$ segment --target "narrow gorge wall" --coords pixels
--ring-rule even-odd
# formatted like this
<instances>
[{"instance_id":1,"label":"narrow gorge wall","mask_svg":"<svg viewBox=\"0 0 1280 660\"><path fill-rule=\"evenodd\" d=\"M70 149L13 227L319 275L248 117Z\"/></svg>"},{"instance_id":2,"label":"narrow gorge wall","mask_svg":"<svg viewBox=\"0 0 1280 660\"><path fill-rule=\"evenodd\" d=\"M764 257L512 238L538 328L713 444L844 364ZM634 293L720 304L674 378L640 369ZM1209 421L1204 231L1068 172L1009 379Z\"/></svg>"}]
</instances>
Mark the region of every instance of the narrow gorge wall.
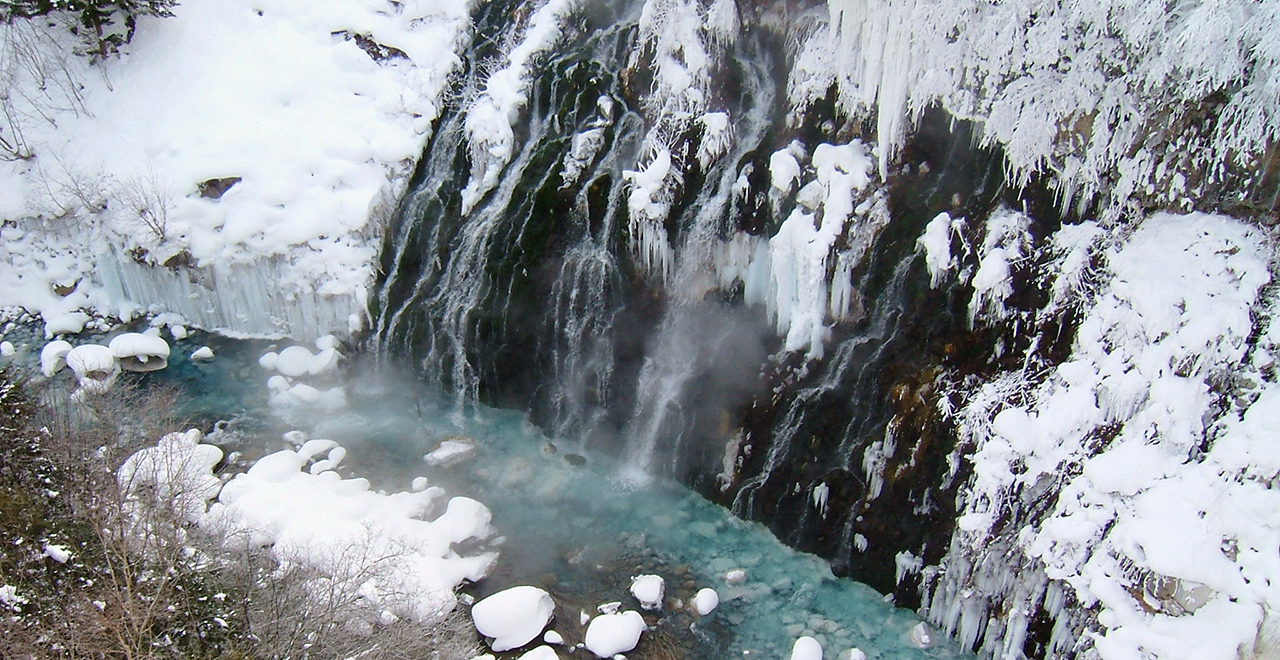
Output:
<instances>
[{"instance_id":1,"label":"narrow gorge wall","mask_svg":"<svg viewBox=\"0 0 1280 660\"><path fill-rule=\"evenodd\" d=\"M836 572L868 583L927 615L969 648L1004 657L1099 654L1090 632L1124 629L1105 614L1123 606L1087 591L1048 554L1028 551L1018 534L1049 519L1062 491L1106 441L1059 465L1065 478L995 491L977 510L993 416L1023 404L1081 349L1078 329L1118 271L1110 259L1155 208L1235 210L1266 224L1274 219L1274 124L1248 97L1274 73L1255 31L1275 7L1239 9L1245 27L1234 36L1243 74L1203 74L1196 86L1157 89L1171 72L1149 73L1163 57L1175 72L1209 65L1145 47L1127 32L1106 64L1068 65L1098 39L1099 21L1135 31L1140 21L1129 4L1104 18L1063 3L963 3L946 10L923 3L811 5L655 0L605 6L555 2L517 10L503 2L482 6L455 101L438 122L407 196L388 229L372 301L373 343L385 357L410 359L463 410L477 402L526 410L548 433L622 458L621 478L640 486L654 475L676 477L747 519L762 521L787 543L830 559ZM1042 105L1101 98L1085 115ZM1046 97L1034 91L1050 77L1065 85ZM1158 572L1134 569L1121 591ZM1036 51L1056 29L1071 37ZM1229 387L1205 380L1207 390L1226 397ZM1198 139L1186 160L1173 154ZM999 63L981 56L1003 48ZM521 35L500 45L491 36Z\"/></svg>"}]
</instances>

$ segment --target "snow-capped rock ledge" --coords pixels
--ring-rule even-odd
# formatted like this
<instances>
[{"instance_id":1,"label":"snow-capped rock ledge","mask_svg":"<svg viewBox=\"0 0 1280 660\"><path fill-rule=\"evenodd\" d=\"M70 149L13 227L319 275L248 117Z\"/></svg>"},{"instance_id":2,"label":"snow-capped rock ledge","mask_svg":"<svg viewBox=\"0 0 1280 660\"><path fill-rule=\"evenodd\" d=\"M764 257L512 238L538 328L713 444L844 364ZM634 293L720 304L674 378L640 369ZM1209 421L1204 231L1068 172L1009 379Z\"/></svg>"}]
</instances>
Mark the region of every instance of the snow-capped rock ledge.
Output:
<instances>
[{"instance_id":1,"label":"snow-capped rock ledge","mask_svg":"<svg viewBox=\"0 0 1280 660\"><path fill-rule=\"evenodd\" d=\"M0 159L0 220L5 224L4 266L0 268L0 304L58 319L49 332L75 331L82 314L123 316L154 306L185 316L192 324L244 334L314 336L348 331L350 315L364 309L364 289L371 280L380 220L401 193L439 109L439 95L458 60L455 51L470 21L467 1L184 0L167 19L140 18L134 40L118 55L96 63L72 54L77 38L55 21L13 21L0 27L0 41L30 45L6 64L10 78L6 116L28 118L6 132L7 144L22 144L22 156ZM74 96L59 96L60 89L76 89Z\"/></svg>"}]
</instances>

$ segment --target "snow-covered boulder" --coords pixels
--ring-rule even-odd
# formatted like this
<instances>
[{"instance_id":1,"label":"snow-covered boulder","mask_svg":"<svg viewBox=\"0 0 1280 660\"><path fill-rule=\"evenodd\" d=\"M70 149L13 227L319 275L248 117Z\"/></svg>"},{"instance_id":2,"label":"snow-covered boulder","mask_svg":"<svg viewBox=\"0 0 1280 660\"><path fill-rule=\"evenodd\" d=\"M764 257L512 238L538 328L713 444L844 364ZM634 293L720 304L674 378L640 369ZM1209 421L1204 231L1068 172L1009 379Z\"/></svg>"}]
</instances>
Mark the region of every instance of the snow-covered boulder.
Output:
<instances>
[{"instance_id":1,"label":"snow-covered boulder","mask_svg":"<svg viewBox=\"0 0 1280 660\"><path fill-rule=\"evenodd\" d=\"M789 660L823 660L823 649L821 645L815 638L808 636L802 636L796 640Z\"/></svg>"},{"instance_id":2,"label":"snow-covered boulder","mask_svg":"<svg viewBox=\"0 0 1280 660\"><path fill-rule=\"evenodd\" d=\"M72 349L66 353L66 364L72 369L79 383L78 391L93 394L100 394L108 390L120 372L119 365L111 350L107 347L98 345L83 345Z\"/></svg>"},{"instance_id":3,"label":"snow-covered boulder","mask_svg":"<svg viewBox=\"0 0 1280 660\"><path fill-rule=\"evenodd\" d=\"M450 467L474 458L478 450L474 440L464 436L452 436L445 438L430 452L423 456L423 460L430 465L438 467Z\"/></svg>"},{"instance_id":4,"label":"snow-covered boulder","mask_svg":"<svg viewBox=\"0 0 1280 660\"><path fill-rule=\"evenodd\" d=\"M457 606L456 588L464 581L478 581L487 575L496 561L495 553L479 551L467 553L460 547L475 547L494 534L490 511L482 504L465 496L448 499L444 512L430 521L422 519L428 512L439 511L445 495L443 489L430 487L418 492L386 493L372 489L366 479L344 477L331 469L344 454L333 441L319 439L302 442L298 450L282 450L259 459L248 471L226 482L200 526L233 541L268 548L279 561L303 567L332 580L331 588L372 608L376 616L388 615L428 624L436 622Z\"/></svg>"},{"instance_id":5,"label":"snow-covered boulder","mask_svg":"<svg viewBox=\"0 0 1280 660\"><path fill-rule=\"evenodd\" d=\"M540 646L520 656L519 660L559 660L559 657L551 647L547 646Z\"/></svg>"},{"instance_id":6,"label":"snow-covered boulder","mask_svg":"<svg viewBox=\"0 0 1280 660\"><path fill-rule=\"evenodd\" d=\"M585 637L585 644L588 650L600 658L610 658L616 655L628 652L635 648L646 626L641 615L633 609L623 612L598 616L590 622Z\"/></svg>"},{"instance_id":7,"label":"snow-covered boulder","mask_svg":"<svg viewBox=\"0 0 1280 660\"><path fill-rule=\"evenodd\" d=\"M714 589L708 588L703 588L697 592L693 601L694 609L702 616L706 616L716 609L719 603L719 598L718 594Z\"/></svg>"},{"instance_id":8,"label":"snow-covered boulder","mask_svg":"<svg viewBox=\"0 0 1280 660\"><path fill-rule=\"evenodd\" d=\"M474 604L471 612L477 631L490 640L489 644L492 650L499 652L521 647L531 642L541 634L551 620L555 603L547 592L536 587L524 585L510 588L494 594Z\"/></svg>"},{"instance_id":9,"label":"snow-covered boulder","mask_svg":"<svg viewBox=\"0 0 1280 660\"><path fill-rule=\"evenodd\" d=\"M650 610L661 609L665 587L663 578L657 575L639 575L632 577L630 589L631 594L640 602L643 609Z\"/></svg>"},{"instance_id":10,"label":"snow-covered boulder","mask_svg":"<svg viewBox=\"0 0 1280 660\"><path fill-rule=\"evenodd\" d=\"M42 374L46 377L52 377L66 365L66 356L73 348L71 344L63 340L56 340L46 344L42 349L40 358Z\"/></svg>"},{"instance_id":11,"label":"snow-covered boulder","mask_svg":"<svg viewBox=\"0 0 1280 660\"><path fill-rule=\"evenodd\" d=\"M199 443L203 436L197 429L179 433L170 433L161 438L156 446L142 449L128 458L117 471L117 481L126 497L132 499L144 492L165 502L172 502L176 512L190 522L198 522L205 512L208 504L221 491L222 481L212 472L223 457L223 451L216 446Z\"/></svg>"},{"instance_id":12,"label":"snow-covered boulder","mask_svg":"<svg viewBox=\"0 0 1280 660\"><path fill-rule=\"evenodd\" d=\"M919 622L910 630L910 638L911 644L917 648L924 649L930 648L934 643L933 636L927 625L923 622Z\"/></svg>"},{"instance_id":13,"label":"snow-covered boulder","mask_svg":"<svg viewBox=\"0 0 1280 660\"><path fill-rule=\"evenodd\" d=\"M314 355L308 348L302 346L291 346L281 351L276 357L272 365L276 371L285 376L293 378L309 375L318 375L331 370L337 365L340 354L333 348L327 348ZM259 363L268 358L265 354Z\"/></svg>"},{"instance_id":14,"label":"snow-covered boulder","mask_svg":"<svg viewBox=\"0 0 1280 660\"><path fill-rule=\"evenodd\" d=\"M113 356L117 359L122 370L133 372L149 372L166 368L171 349L165 339L154 335L135 333L124 333L112 339L108 346Z\"/></svg>"},{"instance_id":15,"label":"snow-covered boulder","mask_svg":"<svg viewBox=\"0 0 1280 660\"><path fill-rule=\"evenodd\" d=\"M192 353L190 357L192 360L199 361L209 360L213 359L215 355L213 350L207 346L202 346Z\"/></svg>"}]
</instances>

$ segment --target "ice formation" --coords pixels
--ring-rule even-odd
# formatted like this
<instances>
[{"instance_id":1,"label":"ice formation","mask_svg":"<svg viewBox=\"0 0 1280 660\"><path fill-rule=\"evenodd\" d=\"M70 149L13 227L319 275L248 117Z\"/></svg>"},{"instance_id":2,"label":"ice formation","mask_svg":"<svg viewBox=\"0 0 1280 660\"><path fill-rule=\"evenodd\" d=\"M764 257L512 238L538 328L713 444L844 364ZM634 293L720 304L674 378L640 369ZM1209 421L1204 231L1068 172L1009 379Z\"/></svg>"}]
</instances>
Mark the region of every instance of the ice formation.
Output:
<instances>
[{"instance_id":1,"label":"ice formation","mask_svg":"<svg viewBox=\"0 0 1280 660\"><path fill-rule=\"evenodd\" d=\"M518 42L505 56L505 66L489 75L480 94L467 107L466 127L471 163L470 177L462 193L462 213L466 216L486 193L495 186L502 171L512 157L515 143L514 128L527 101L528 88L532 81L532 75L540 57L557 44L569 14L576 8L579 0L547 0L531 16Z\"/></svg>"}]
</instances>

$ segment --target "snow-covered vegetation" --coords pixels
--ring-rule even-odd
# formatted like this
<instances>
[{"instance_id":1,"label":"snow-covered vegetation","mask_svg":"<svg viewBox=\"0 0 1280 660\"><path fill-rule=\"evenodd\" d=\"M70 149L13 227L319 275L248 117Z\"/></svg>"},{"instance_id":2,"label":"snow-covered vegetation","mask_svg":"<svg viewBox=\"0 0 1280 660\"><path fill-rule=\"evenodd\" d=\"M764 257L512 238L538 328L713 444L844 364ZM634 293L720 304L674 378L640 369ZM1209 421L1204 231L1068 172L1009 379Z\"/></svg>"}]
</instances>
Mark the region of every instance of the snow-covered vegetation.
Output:
<instances>
[{"instance_id":1,"label":"snow-covered vegetation","mask_svg":"<svg viewBox=\"0 0 1280 660\"><path fill-rule=\"evenodd\" d=\"M39 403L6 372L0 386L0 654L8 658L123 657L141 659L208 657L282 658L303 656L322 659L429 657L468 660L478 652L474 634L457 608L454 590L462 581L482 579L494 565L493 551L458 551L462 544L475 549L493 534L488 509L472 499L448 496L437 486L396 493L373 491L366 480L338 475L341 447L320 438L264 457L243 472L198 430L157 434L174 425L172 396L119 387L85 396L66 409ZM42 396L56 395L56 382Z\"/></svg>"},{"instance_id":2,"label":"snow-covered vegetation","mask_svg":"<svg viewBox=\"0 0 1280 660\"><path fill-rule=\"evenodd\" d=\"M1001 311L985 315L988 323L1021 322L1023 333L1058 322L1064 309L1074 306L1080 315L1068 359L1047 365L1032 341L1020 370L961 385L950 401L966 461L972 466L950 550L941 567L926 569L925 594L929 617L965 643L1005 657L1022 649L1037 611L1050 619L1049 654L1090 652L1104 658L1179 657L1193 648L1195 657L1229 659L1263 654L1273 635L1280 566L1273 550L1280 527L1272 484L1280 465L1274 452L1277 331L1269 285L1276 252L1272 239L1258 229L1222 216L1160 214L1147 218L1137 229L1101 240L1093 225L1066 226L1046 241L1036 258L1055 294L1042 310L1014 310L993 304L992 291L1027 285L1034 269L1022 268L1018 279L1005 268L1000 283L978 283L993 248L974 278L972 308ZM1081 250L1098 262L1082 274ZM921 243L937 246L932 225ZM1028 238L1019 243L1031 258ZM1002 235L1026 237L1025 229Z\"/></svg>"}]
</instances>

